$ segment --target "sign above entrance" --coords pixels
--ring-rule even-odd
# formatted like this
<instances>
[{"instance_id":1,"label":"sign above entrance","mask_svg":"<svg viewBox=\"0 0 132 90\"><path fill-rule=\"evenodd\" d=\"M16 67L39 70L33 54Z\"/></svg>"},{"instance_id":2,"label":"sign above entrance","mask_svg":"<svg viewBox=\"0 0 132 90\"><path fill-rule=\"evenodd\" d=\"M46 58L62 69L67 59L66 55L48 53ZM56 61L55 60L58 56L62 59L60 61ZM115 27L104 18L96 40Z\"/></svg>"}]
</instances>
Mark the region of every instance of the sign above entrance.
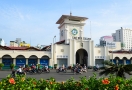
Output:
<instances>
[{"instance_id":1,"label":"sign above entrance","mask_svg":"<svg viewBox=\"0 0 132 90\"><path fill-rule=\"evenodd\" d=\"M91 40L91 38L83 37L72 37L72 39L79 40Z\"/></svg>"},{"instance_id":2,"label":"sign above entrance","mask_svg":"<svg viewBox=\"0 0 132 90\"><path fill-rule=\"evenodd\" d=\"M57 58L68 58L68 56L66 55L57 55Z\"/></svg>"}]
</instances>

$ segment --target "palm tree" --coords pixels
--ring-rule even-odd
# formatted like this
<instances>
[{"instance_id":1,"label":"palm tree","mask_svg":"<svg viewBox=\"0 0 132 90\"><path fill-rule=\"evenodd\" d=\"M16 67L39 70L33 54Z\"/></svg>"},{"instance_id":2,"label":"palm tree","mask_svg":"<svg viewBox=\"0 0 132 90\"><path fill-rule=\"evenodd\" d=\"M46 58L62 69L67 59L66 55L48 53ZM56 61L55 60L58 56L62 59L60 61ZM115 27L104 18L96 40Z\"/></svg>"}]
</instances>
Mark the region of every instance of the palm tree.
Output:
<instances>
[{"instance_id":1,"label":"palm tree","mask_svg":"<svg viewBox=\"0 0 132 90\"><path fill-rule=\"evenodd\" d=\"M115 64L113 63L107 60L105 62L104 60L105 68L106 69L102 69L104 70L99 73L100 76L104 74L104 75L113 74L114 74L119 77L125 78L125 73L130 74L128 75L132 75L131 70L132 72L132 64L124 65L116 63L118 64Z\"/></svg>"}]
</instances>

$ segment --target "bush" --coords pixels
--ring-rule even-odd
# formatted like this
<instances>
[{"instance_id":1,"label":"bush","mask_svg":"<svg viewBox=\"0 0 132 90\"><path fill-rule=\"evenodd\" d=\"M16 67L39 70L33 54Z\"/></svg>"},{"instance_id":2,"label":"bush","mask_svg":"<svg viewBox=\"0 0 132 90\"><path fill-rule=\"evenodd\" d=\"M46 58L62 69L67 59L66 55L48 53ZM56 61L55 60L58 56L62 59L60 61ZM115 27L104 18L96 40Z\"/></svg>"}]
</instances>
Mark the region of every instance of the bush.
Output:
<instances>
[{"instance_id":1,"label":"bush","mask_svg":"<svg viewBox=\"0 0 132 90\"><path fill-rule=\"evenodd\" d=\"M131 90L132 86L132 78L128 80L126 80L122 78L113 76L109 76L108 78L101 78L97 79L96 76L96 75L91 76L93 77L88 77L88 79L85 77L81 77L79 81L77 81L72 78L64 82L55 82L57 81L53 78L51 78L47 80L42 79L38 80L37 80L33 78L25 78L25 76L18 76L15 78L10 77L10 75L8 75L8 77L1 80L0 85L0 90L9 90L7 89L12 90Z\"/></svg>"},{"instance_id":2,"label":"bush","mask_svg":"<svg viewBox=\"0 0 132 90\"><path fill-rule=\"evenodd\" d=\"M57 67L57 64L54 64L54 69L58 68Z\"/></svg>"},{"instance_id":3,"label":"bush","mask_svg":"<svg viewBox=\"0 0 132 90\"><path fill-rule=\"evenodd\" d=\"M25 64L25 68L28 68L29 67L28 63L26 66Z\"/></svg>"},{"instance_id":4,"label":"bush","mask_svg":"<svg viewBox=\"0 0 132 90\"><path fill-rule=\"evenodd\" d=\"M13 64L11 64L10 67L12 69L14 69L15 65Z\"/></svg>"},{"instance_id":5,"label":"bush","mask_svg":"<svg viewBox=\"0 0 132 90\"><path fill-rule=\"evenodd\" d=\"M2 63L0 63L0 69L5 65Z\"/></svg>"}]
</instances>

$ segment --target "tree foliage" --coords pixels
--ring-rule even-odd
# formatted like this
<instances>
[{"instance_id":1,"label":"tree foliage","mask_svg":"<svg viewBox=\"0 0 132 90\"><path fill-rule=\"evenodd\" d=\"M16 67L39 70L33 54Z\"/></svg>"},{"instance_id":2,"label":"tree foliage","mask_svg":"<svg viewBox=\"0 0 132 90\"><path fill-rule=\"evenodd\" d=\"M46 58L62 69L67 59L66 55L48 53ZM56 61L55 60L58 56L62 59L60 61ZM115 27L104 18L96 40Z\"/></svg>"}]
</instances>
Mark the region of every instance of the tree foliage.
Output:
<instances>
[{"instance_id":1,"label":"tree foliage","mask_svg":"<svg viewBox=\"0 0 132 90\"><path fill-rule=\"evenodd\" d=\"M104 61L105 67L105 69L102 69L104 70L99 73L100 77L102 75L114 74L119 77L125 78L125 73L130 74L128 75L132 75L131 70L132 72L132 64L125 65L119 64L120 63L115 64L109 61Z\"/></svg>"}]
</instances>

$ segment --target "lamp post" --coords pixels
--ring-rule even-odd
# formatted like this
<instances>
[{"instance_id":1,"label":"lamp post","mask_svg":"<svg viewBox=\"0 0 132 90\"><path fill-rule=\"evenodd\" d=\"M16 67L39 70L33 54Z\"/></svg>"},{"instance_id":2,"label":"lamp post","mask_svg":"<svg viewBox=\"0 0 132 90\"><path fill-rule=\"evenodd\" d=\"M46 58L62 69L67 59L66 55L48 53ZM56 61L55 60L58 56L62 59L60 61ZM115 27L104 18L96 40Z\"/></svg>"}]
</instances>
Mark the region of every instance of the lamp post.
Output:
<instances>
[{"instance_id":1,"label":"lamp post","mask_svg":"<svg viewBox=\"0 0 132 90\"><path fill-rule=\"evenodd\" d=\"M55 36L54 35L53 42L53 67L54 65L54 39L57 37Z\"/></svg>"}]
</instances>

